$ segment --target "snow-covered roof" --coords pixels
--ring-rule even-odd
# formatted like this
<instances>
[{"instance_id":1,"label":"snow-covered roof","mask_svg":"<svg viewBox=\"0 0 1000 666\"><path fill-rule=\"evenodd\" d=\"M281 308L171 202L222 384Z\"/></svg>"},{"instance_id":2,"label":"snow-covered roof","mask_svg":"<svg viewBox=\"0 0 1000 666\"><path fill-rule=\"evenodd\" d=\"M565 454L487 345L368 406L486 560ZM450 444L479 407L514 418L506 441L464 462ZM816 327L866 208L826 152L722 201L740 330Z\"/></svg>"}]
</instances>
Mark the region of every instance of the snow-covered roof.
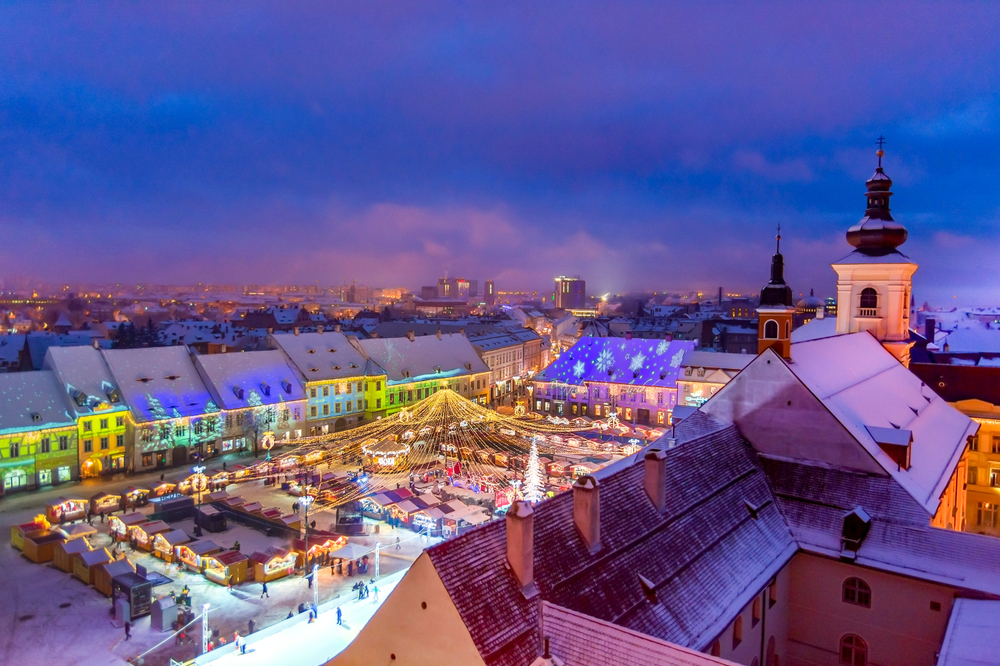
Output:
<instances>
[{"instance_id":1,"label":"snow-covered roof","mask_svg":"<svg viewBox=\"0 0 1000 666\"><path fill-rule=\"evenodd\" d=\"M474 346L484 352L492 351L505 348L523 346L523 341L515 336L503 333L494 333L494 334L475 336L470 336L470 340Z\"/></svg>"},{"instance_id":2,"label":"snow-covered roof","mask_svg":"<svg viewBox=\"0 0 1000 666\"><path fill-rule=\"evenodd\" d=\"M74 425L75 419L70 410L54 372L45 370L39 371L0 374L0 432L8 433Z\"/></svg>"},{"instance_id":3,"label":"snow-covered roof","mask_svg":"<svg viewBox=\"0 0 1000 666\"><path fill-rule=\"evenodd\" d=\"M413 340L403 338L358 340L358 344L372 361L384 370L389 384L394 384L438 378L447 378L490 371L466 336L456 334L443 334L440 338L433 336L418 337Z\"/></svg>"},{"instance_id":4,"label":"snow-covered roof","mask_svg":"<svg viewBox=\"0 0 1000 666\"><path fill-rule=\"evenodd\" d=\"M262 405L269 405L305 399L305 391L296 373L280 350L255 351L206 355L195 357L195 364L206 383L217 405L225 409L237 409Z\"/></svg>"},{"instance_id":5,"label":"snow-covered roof","mask_svg":"<svg viewBox=\"0 0 1000 666\"><path fill-rule=\"evenodd\" d=\"M694 350L695 341L677 341L587 337L579 340L568 350L536 376L536 381L556 381L569 384L581 385L587 382L609 382L645 386L674 387L685 352Z\"/></svg>"},{"instance_id":6,"label":"snow-covered roof","mask_svg":"<svg viewBox=\"0 0 1000 666\"><path fill-rule=\"evenodd\" d=\"M102 352L90 346L77 346L75 347L50 347L46 355L44 367L55 372L60 383L69 406L78 415L92 414L99 407L101 411L127 409L122 399L118 385L105 362Z\"/></svg>"},{"instance_id":7,"label":"snow-covered roof","mask_svg":"<svg viewBox=\"0 0 1000 666\"><path fill-rule=\"evenodd\" d=\"M13 335L0 335L0 363L9 365L18 363L20 358L20 353L24 346L25 340L25 335L21 334Z\"/></svg>"},{"instance_id":8,"label":"snow-covered roof","mask_svg":"<svg viewBox=\"0 0 1000 666\"><path fill-rule=\"evenodd\" d=\"M269 336L269 340L281 350L298 371L300 377L306 381L323 381L364 375L367 360L344 333L332 332L296 334L290 333L276 333Z\"/></svg>"},{"instance_id":9,"label":"snow-covered roof","mask_svg":"<svg viewBox=\"0 0 1000 666\"><path fill-rule=\"evenodd\" d=\"M951 353L972 352L981 352L996 353L1000 352L1000 327L988 327L984 325L975 327L962 328L949 332L942 340L936 337L935 343L942 348L947 345L946 351Z\"/></svg>"},{"instance_id":10,"label":"snow-covered roof","mask_svg":"<svg viewBox=\"0 0 1000 666\"><path fill-rule=\"evenodd\" d=\"M31 358L33 369L37 370L41 369L47 350L54 346L63 347L87 345L93 345L93 339L89 332L77 332L57 334L43 332L31 333L27 335L27 343ZM105 342L110 346L110 341Z\"/></svg>"},{"instance_id":11,"label":"snow-covered roof","mask_svg":"<svg viewBox=\"0 0 1000 666\"><path fill-rule=\"evenodd\" d=\"M836 330L836 317L825 317L821 319L813 319L809 322L793 330L791 334L791 341L794 343L830 337L837 335Z\"/></svg>"},{"instance_id":12,"label":"snow-covered roof","mask_svg":"<svg viewBox=\"0 0 1000 666\"><path fill-rule=\"evenodd\" d=\"M122 392L136 422L144 422L199 415L220 410L197 370L186 347L182 346L131 349L106 350L102 353L111 372Z\"/></svg>"},{"instance_id":13,"label":"snow-covered roof","mask_svg":"<svg viewBox=\"0 0 1000 666\"><path fill-rule=\"evenodd\" d=\"M684 354L680 367L705 368L715 368L725 370L741 370L755 358L753 354L744 354L702 351L689 351Z\"/></svg>"},{"instance_id":14,"label":"snow-covered roof","mask_svg":"<svg viewBox=\"0 0 1000 666\"><path fill-rule=\"evenodd\" d=\"M1000 643L995 639L1000 632L1000 601L958 598L953 605L947 629L936 666L977 666L1000 663Z\"/></svg>"},{"instance_id":15,"label":"snow-covered roof","mask_svg":"<svg viewBox=\"0 0 1000 666\"><path fill-rule=\"evenodd\" d=\"M856 264L913 264L912 260L898 250L894 250L884 255L871 255L855 250L848 255L837 261L833 262L833 265Z\"/></svg>"},{"instance_id":16,"label":"snow-covered roof","mask_svg":"<svg viewBox=\"0 0 1000 666\"><path fill-rule=\"evenodd\" d=\"M180 344L189 345L198 343L213 342L223 344L234 344L243 335L242 331L238 331L229 323L219 323L214 321L192 320L166 322L159 334L160 339L167 345Z\"/></svg>"},{"instance_id":17,"label":"snow-covered roof","mask_svg":"<svg viewBox=\"0 0 1000 666\"><path fill-rule=\"evenodd\" d=\"M880 465L923 506L933 515L938 502L965 447L967 436L974 433L976 426L970 419L949 405L905 367L870 334L864 332L792 344L789 369L825 406ZM912 431L911 468L903 469L877 444L867 427L902 429Z\"/></svg>"}]
</instances>

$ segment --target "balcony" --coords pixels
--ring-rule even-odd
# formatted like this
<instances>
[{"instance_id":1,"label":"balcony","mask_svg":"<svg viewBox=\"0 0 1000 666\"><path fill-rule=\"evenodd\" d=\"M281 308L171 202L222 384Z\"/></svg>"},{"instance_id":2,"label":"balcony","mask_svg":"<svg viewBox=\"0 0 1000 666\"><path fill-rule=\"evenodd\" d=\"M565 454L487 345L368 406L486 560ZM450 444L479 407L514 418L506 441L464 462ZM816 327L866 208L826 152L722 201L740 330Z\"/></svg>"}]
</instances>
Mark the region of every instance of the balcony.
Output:
<instances>
[{"instance_id":1,"label":"balcony","mask_svg":"<svg viewBox=\"0 0 1000 666\"><path fill-rule=\"evenodd\" d=\"M859 312L858 316L862 318L876 318L879 316L877 308L863 308L859 308Z\"/></svg>"}]
</instances>

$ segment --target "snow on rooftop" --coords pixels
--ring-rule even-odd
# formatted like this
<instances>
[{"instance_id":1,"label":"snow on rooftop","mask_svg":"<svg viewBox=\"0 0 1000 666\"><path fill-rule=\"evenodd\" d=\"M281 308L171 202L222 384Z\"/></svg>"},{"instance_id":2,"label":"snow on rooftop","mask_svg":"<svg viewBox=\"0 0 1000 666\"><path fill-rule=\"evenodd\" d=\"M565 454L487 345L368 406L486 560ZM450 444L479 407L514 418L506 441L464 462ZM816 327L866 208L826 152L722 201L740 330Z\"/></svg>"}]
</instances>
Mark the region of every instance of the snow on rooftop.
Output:
<instances>
[{"instance_id":1,"label":"snow on rooftop","mask_svg":"<svg viewBox=\"0 0 1000 666\"><path fill-rule=\"evenodd\" d=\"M198 372L186 347L180 346L109 350L101 352L137 422L152 421L199 415L218 410L207 387Z\"/></svg>"},{"instance_id":2,"label":"snow on rooftop","mask_svg":"<svg viewBox=\"0 0 1000 666\"><path fill-rule=\"evenodd\" d=\"M555 381L570 384L581 385L587 382L607 382L645 386L674 387L680 366L686 352L694 351L695 341L677 341L587 337L580 340L536 376L536 381Z\"/></svg>"},{"instance_id":3,"label":"snow on rooftop","mask_svg":"<svg viewBox=\"0 0 1000 666\"><path fill-rule=\"evenodd\" d=\"M389 384L432 378L436 376L446 377L489 372L488 368L468 339L461 334L443 334L440 338L433 336L416 337L413 341L406 338L377 338L358 341L361 347L371 360L384 370Z\"/></svg>"},{"instance_id":4,"label":"snow on rooftop","mask_svg":"<svg viewBox=\"0 0 1000 666\"><path fill-rule=\"evenodd\" d=\"M970 419L949 405L899 362L868 333L857 333L793 344L789 368L851 433L883 468L932 514L936 511L938 501L965 446L967 437L976 427ZM876 443L867 427L903 429L912 431L911 467L904 471Z\"/></svg>"},{"instance_id":5,"label":"snow on rooftop","mask_svg":"<svg viewBox=\"0 0 1000 666\"><path fill-rule=\"evenodd\" d=\"M689 351L685 352L680 368L690 367L715 368L726 370L741 370L749 364L756 356L751 354L743 354L707 351Z\"/></svg>"},{"instance_id":6,"label":"snow on rooftop","mask_svg":"<svg viewBox=\"0 0 1000 666\"><path fill-rule=\"evenodd\" d=\"M280 350L256 351L206 355L196 357L195 362L218 406L228 410L261 405L269 405L305 399L304 390L293 369Z\"/></svg>"},{"instance_id":7,"label":"snow on rooftop","mask_svg":"<svg viewBox=\"0 0 1000 666\"><path fill-rule=\"evenodd\" d=\"M980 600L959 598L953 605L947 629L936 666L977 666L1000 663L1000 643L996 638L1000 631L1000 601L992 600Z\"/></svg>"},{"instance_id":8,"label":"snow on rooftop","mask_svg":"<svg viewBox=\"0 0 1000 666\"><path fill-rule=\"evenodd\" d=\"M804 325L793 330L791 336L791 341L794 343L829 337L837 335L836 330L836 317L826 317L821 319L814 319Z\"/></svg>"},{"instance_id":9,"label":"snow on rooftop","mask_svg":"<svg viewBox=\"0 0 1000 666\"><path fill-rule=\"evenodd\" d=\"M76 422L69 410L55 373L46 370L38 371L0 374L0 431L5 433L39 429L43 427L72 426Z\"/></svg>"},{"instance_id":10,"label":"snow on rooftop","mask_svg":"<svg viewBox=\"0 0 1000 666\"><path fill-rule=\"evenodd\" d=\"M125 410L126 406L119 395L116 403L112 401L112 392L118 386L105 362L102 352L90 346L77 346L75 347L50 347L47 352L44 367L55 372L69 405L77 414L84 415L93 413L96 406L101 405L102 409ZM81 392L87 396L82 405L77 399L77 395Z\"/></svg>"},{"instance_id":11,"label":"snow on rooftop","mask_svg":"<svg viewBox=\"0 0 1000 666\"><path fill-rule=\"evenodd\" d=\"M321 381L363 376L367 359L352 343L344 333L328 331L321 333L301 333L297 335L290 333L273 334L268 338L280 348L289 359L305 381Z\"/></svg>"}]
</instances>

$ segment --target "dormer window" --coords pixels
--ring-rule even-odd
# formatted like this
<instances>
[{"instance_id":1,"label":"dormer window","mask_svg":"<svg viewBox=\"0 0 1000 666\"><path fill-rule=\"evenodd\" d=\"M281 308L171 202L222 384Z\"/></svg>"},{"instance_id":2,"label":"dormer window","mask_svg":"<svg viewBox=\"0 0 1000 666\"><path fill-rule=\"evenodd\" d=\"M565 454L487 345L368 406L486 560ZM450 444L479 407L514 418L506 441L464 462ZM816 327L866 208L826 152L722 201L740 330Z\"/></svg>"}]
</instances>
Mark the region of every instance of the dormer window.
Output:
<instances>
[{"instance_id":1,"label":"dormer window","mask_svg":"<svg viewBox=\"0 0 1000 666\"><path fill-rule=\"evenodd\" d=\"M243 400L245 393L243 388L234 385L233 390L234 394L239 400Z\"/></svg>"},{"instance_id":2,"label":"dormer window","mask_svg":"<svg viewBox=\"0 0 1000 666\"><path fill-rule=\"evenodd\" d=\"M179 379L179 376L177 375L169 375L165 377L165 379L173 381Z\"/></svg>"},{"instance_id":3,"label":"dormer window","mask_svg":"<svg viewBox=\"0 0 1000 666\"><path fill-rule=\"evenodd\" d=\"M81 391L77 391L74 395L74 401L78 407L83 407L86 405L88 397L87 394Z\"/></svg>"},{"instance_id":4,"label":"dormer window","mask_svg":"<svg viewBox=\"0 0 1000 666\"><path fill-rule=\"evenodd\" d=\"M110 403L115 404L120 403L120 392L115 388L111 388L106 394Z\"/></svg>"},{"instance_id":5,"label":"dormer window","mask_svg":"<svg viewBox=\"0 0 1000 666\"><path fill-rule=\"evenodd\" d=\"M271 387L266 383L261 383L260 386L261 392L266 396L270 396L271 394Z\"/></svg>"}]
</instances>

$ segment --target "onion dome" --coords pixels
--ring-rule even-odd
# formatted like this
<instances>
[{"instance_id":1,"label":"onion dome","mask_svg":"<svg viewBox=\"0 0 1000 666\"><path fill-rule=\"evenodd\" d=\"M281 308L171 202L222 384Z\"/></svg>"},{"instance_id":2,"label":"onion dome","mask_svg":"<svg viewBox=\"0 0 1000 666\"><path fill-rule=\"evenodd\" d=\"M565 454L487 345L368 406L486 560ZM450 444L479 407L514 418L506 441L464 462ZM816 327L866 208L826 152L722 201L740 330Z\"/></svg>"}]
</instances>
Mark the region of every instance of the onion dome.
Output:
<instances>
[{"instance_id":1,"label":"onion dome","mask_svg":"<svg viewBox=\"0 0 1000 666\"><path fill-rule=\"evenodd\" d=\"M882 256L893 252L907 240L907 231L903 226L894 221L890 213L889 199L892 195L891 191L892 181L884 172L880 162L885 152L880 148L876 153L879 159L878 166L874 175L866 182L867 188L866 196L867 206L864 217L847 231L847 241L860 252L872 256Z\"/></svg>"},{"instance_id":2,"label":"onion dome","mask_svg":"<svg viewBox=\"0 0 1000 666\"><path fill-rule=\"evenodd\" d=\"M822 307L826 306L823 300L814 296L814 290L810 289L810 295L799 300L796 304L796 309L803 311L808 310L815 311Z\"/></svg>"},{"instance_id":3,"label":"onion dome","mask_svg":"<svg viewBox=\"0 0 1000 666\"><path fill-rule=\"evenodd\" d=\"M770 282L761 289L760 302L760 307L777 306L784 306L791 307L793 303L793 296L791 288L785 283L783 275L783 258L780 252L780 227L777 235L776 252L772 257Z\"/></svg>"}]
</instances>

